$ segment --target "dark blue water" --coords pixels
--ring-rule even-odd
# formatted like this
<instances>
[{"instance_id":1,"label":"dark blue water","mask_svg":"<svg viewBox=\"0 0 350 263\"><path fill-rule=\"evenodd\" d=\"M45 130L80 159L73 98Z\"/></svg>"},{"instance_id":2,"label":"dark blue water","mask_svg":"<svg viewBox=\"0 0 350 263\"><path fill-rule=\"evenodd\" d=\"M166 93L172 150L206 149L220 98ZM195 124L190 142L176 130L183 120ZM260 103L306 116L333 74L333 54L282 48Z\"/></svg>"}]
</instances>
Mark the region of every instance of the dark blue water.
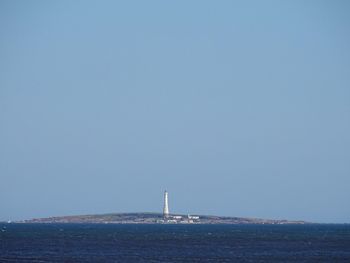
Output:
<instances>
[{"instance_id":1,"label":"dark blue water","mask_svg":"<svg viewBox=\"0 0 350 263\"><path fill-rule=\"evenodd\" d=\"M82 224L0 224L0 262L350 262L350 225L104 225Z\"/></svg>"}]
</instances>

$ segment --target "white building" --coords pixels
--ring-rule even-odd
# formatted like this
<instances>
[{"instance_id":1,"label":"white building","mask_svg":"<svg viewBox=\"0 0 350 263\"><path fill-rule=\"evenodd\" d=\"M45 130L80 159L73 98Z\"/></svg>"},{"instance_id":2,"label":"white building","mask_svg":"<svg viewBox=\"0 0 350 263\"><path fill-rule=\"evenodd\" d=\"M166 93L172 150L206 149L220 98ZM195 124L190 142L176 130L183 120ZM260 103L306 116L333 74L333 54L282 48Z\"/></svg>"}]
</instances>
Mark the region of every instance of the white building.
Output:
<instances>
[{"instance_id":1,"label":"white building","mask_svg":"<svg viewBox=\"0 0 350 263\"><path fill-rule=\"evenodd\" d=\"M168 198L168 193L166 190L164 193L164 204L163 211L163 215L166 219L169 215L169 211Z\"/></svg>"}]
</instances>

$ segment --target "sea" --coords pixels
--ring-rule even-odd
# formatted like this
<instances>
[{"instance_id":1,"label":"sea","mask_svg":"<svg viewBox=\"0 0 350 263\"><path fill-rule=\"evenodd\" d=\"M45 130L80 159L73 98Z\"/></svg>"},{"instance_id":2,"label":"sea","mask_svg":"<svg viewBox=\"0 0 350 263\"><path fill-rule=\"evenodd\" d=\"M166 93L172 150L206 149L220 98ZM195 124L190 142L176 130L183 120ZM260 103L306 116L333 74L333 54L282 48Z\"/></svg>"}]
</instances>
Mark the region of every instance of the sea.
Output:
<instances>
[{"instance_id":1,"label":"sea","mask_svg":"<svg viewBox=\"0 0 350 263\"><path fill-rule=\"evenodd\" d=\"M350 262L350 225L322 224L292 225L183 225L153 224L147 225L135 224L12 224L0 224L0 262L143 262Z\"/></svg>"}]
</instances>

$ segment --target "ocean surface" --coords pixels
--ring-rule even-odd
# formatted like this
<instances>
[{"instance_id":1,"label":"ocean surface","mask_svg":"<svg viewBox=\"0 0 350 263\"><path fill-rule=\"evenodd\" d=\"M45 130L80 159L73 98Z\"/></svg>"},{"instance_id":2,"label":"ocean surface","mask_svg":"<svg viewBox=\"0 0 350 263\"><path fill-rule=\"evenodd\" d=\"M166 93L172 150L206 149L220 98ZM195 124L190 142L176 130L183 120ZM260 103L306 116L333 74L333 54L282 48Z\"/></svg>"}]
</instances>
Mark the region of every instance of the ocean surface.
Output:
<instances>
[{"instance_id":1,"label":"ocean surface","mask_svg":"<svg viewBox=\"0 0 350 263\"><path fill-rule=\"evenodd\" d=\"M350 262L350 225L154 225L70 224L0 224L0 262Z\"/></svg>"}]
</instances>

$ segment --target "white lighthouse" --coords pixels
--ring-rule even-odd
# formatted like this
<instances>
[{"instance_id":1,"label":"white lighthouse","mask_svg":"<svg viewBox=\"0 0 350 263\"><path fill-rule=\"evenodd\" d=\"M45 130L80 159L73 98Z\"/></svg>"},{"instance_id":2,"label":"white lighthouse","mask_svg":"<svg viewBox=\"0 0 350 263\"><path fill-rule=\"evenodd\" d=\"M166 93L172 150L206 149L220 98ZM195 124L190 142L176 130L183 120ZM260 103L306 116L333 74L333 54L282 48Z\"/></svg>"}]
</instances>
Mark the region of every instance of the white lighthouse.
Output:
<instances>
[{"instance_id":1,"label":"white lighthouse","mask_svg":"<svg viewBox=\"0 0 350 263\"><path fill-rule=\"evenodd\" d=\"M163 211L163 215L166 219L169 215L169 211L168 200L168 193L166 190L164 193L164 204Z\"/></svg>"}]
</instances>

